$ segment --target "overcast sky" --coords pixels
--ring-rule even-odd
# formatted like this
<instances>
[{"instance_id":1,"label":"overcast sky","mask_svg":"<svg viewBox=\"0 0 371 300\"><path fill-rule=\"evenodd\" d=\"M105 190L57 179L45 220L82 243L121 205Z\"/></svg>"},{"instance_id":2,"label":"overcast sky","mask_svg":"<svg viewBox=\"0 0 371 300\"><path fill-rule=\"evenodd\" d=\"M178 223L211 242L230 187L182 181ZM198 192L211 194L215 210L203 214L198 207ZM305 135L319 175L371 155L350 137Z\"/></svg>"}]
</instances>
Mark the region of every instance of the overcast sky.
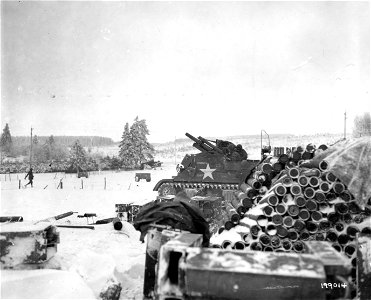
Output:
<instances>
[{"instance_id":1,"label":"overcast sky","mask_svg":"<svg viewBox=\"0 0 371 300\"><path fill-rule=\"evenodd\" d=\"M1 1L1 89L1 125L9 124L12 135L29 135L31 125L36 135L95 135L112 137L116 142L120 139L126 122L132 123L136 116L147 121L150 132L149 141L169 141L184 136L185 131L197 136L217 136L248 134L260 134L261 128L270 133L310 134L330 132L343 133L344 110L348 115L348 127L350 132L355 115L370 110L370 10L368 2L102 2L98 1L72 2L7 2Z\"/></svg>"}]
</instances>

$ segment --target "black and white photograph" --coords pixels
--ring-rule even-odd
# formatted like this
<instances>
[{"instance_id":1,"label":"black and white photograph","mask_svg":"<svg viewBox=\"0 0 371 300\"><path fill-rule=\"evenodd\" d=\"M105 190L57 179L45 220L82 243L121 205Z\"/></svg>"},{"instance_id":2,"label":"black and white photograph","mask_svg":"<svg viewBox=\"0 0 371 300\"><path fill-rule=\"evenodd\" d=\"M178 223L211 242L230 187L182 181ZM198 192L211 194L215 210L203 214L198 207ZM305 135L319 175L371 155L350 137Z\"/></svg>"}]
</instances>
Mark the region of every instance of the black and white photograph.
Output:
<instances>
[{"instance_id":1,"label":"black and white photograph","mask_svg":"<svg viewBox=\"0 0 371 300\"><path fill-rule=\"evenodd\" d=\"M0 253L0 299L206 300L371 300L371 117L370 78L370 1L69 1L11 0L1 2L1 44Z\"/></svg>"}]
</instances>

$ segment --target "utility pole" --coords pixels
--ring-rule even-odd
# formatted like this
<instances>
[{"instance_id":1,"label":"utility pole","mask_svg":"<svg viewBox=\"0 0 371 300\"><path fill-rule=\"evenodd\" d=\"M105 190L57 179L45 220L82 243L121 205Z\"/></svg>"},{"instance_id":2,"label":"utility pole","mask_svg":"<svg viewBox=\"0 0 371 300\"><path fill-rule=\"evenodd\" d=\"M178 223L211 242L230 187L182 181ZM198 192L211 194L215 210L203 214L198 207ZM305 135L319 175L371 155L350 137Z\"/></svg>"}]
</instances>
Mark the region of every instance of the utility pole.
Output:
<instances>
[{"instance_id":1,"label":"utility pole","mask_svg":"<svg viewBox=\"0 0 371 300\"><path fill-rule=\"evenodd\" d=\"M346 138L346 121L347 119L346 114L346 110L344 113L344 141Z\"/></svg>"},{"instance_id":2,"label":"utility pole","mask_svg":"<svg viewBox=\"0 0 371 300\"><path fill-rule=\"evenodd\" d=\"M32 143L33 145L32 134L33 129L31 126L31 137L30 152L30 169L32 166Z\"/></svg>"},{"instance_id":3,"label":"utility pole","mask_svg":"<svg viewBox=\"0 0 371 300\"><path fill-rule=\"evenodd\" d=\"M177 164L176 159L177 154L176 149L176 135L175 138L174 143L175 157L175 166Z\"/></svg>"}]
</instances>

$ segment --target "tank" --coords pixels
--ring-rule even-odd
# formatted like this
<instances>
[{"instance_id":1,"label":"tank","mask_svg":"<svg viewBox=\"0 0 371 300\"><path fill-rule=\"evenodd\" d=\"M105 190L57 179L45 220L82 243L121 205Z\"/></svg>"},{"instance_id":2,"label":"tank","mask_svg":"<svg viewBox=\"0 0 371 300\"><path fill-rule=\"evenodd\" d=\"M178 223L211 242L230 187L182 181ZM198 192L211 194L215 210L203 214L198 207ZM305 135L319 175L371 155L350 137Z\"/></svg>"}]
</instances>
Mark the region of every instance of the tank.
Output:
<instances>
[{"instance_id":1,"label":"tank","mask_svg":"<svg viewBox=\"0 0 371 300\"><path fill-rule=\"evenodd\" d=\"M177 175L169 179L162 179L154 186L154 191L158 191L159 198L171 195L183 195L192 200L203 211L206 218L210 221L214 220L214 224L217 219L223 222L223 211L233 199L238 199L238 193L241 192L240 188L241 184L246 182L247 178L260 161L258 160L248 160L246 151L240 145L236 145L231 142L223 140L208 140L200 136L197 138L188 133L184 134L193 141L193 147L201 151L196 154L186 154L181 163L177 165Z\"/></svg>"}]
</instances>

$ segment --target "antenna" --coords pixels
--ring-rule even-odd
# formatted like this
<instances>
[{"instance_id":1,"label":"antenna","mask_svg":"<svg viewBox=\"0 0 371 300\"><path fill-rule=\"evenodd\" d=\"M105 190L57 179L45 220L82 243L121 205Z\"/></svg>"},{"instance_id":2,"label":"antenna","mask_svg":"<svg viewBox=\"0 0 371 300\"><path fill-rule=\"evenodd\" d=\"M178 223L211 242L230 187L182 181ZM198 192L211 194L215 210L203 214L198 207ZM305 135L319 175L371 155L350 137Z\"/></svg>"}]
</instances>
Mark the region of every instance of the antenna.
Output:
<instances>
[{"instance_id":1,"label":"antenna","mask_svg":"<svg viewBox=\"0 0 371 300\"><path fill-rule=\"evenodd\" d=\"M32 133L33 129L31 125L31 137L30 152L30 169L32 166L32 146L33 142L32 137Z\"/></svg>"},{"instance_id":2,"label":"antenna","mask_svg":"<svg viewBox=\"0 0 371 300\"><path fill-rule=\"evenodd\" d=\"M347 121L346 110L344 113L344 141L346 138L346 119Z\"/></svg>"}]
</instances>

